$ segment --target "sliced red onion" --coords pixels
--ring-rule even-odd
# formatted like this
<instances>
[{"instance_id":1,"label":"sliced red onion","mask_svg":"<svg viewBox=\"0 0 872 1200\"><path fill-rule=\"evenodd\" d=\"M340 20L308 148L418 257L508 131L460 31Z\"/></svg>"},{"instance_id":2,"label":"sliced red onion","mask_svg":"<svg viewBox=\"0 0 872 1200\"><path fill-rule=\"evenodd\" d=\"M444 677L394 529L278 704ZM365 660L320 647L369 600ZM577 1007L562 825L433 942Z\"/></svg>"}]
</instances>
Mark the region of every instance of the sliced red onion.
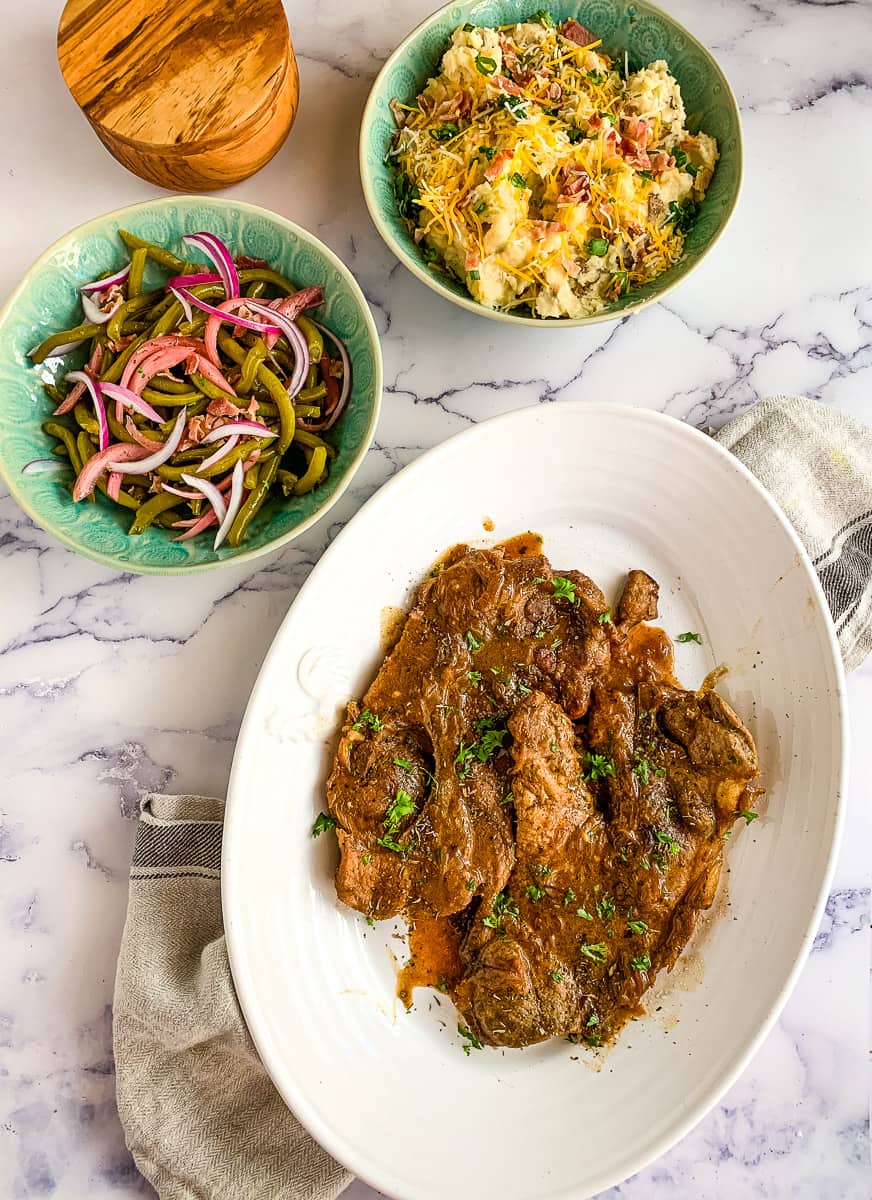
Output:
<instances>
[{"instance_id":1,"label":"sliced red onion","mask_svg":"<svg viewBox=\"0 0 872 1200\"><path fill-rule=\"evenodd\" d=\"M122 283L128 277L131 267L129 263L113 275L100 279L95 280L89 283L80 286L79 291L83 293L88 293L94 291L100 292L105 290L114 285Z\"/></svg>"},{"instance_id":2,"label":"sliced red onion","mask_svg":"<svg viewBox=\"0 0 872 1200\"><path fill-rule=\"evenodd\" d=\"M148 437L139 430L131 418L127 416L124 421L125 427L130 435L136 443L150 451L156 451L162 448L164 442Z\"/></svg>"},{"instance_id":3,"label":"sliced red onion","mask_svg":"<svg viewBox=\"0 0 872 1200\"><path fill-rule=\"evenodd\" d=\"M191 294L185 289L169 288L174 296L182 306L186 321L192 323L193 317L192 304L188 298Z\"/></svg>"},{"instance_id":4,"label":"sliced red onion","mask_svg":"<svg viewBox=\"0 0 872 1200\"><path fill-rule=\"evenodd\" d=\"M161 449L148 457L132 463L128 462L109 462L109 469L124 474L147 474L155 470L166 462L175 452L183 437L187 417L186 410L182 409L178 414L175 425L169 436Z\"/></svg>"},{"instance_id":5,"label":"sliced red onion","mask_svg":"<svg viewBox=\"0 0 872 1200\"><path fill-rule=\"evenodd\" d=\"M161 486L162 490L187 500L200 500L202 496L201 492L181 489L162 481ZM199 518L194 519L199 521Z\"/></svg>"},{"instance_id":6,"label":"sliced red onion","mask_svg":"<svg viewBox=\"0 0 872 1200\"><path fill-rule=\"evenodd\" d=\"M123 478L121 474L114 472L110 472L107 482L107 495L113 500L117 502L119 497Z\"/></svg>"},{"instance_id":7,"label":"sliced red onion","mask_svg":"<svg viewBox=\"0 0 872 1200\"><path fill-rule=\"evenodd\" d=\"M177 286L188 287L202 284L221 283L222 279L220 275L211 273L198 273L194 274L174 276L167 280L165 287L169 290Z\"/></svg>"},{"instance_id":8,"label":"sliced red onion","mask_svg":"<svg viewBox=\"0 0 872 1200\"><path fill-rule=\"evenodd\" d=\"M109 431L104 402L102 396L100 383L83 371L73 371L66 374L65 379L84 384L89 393L97 418L99 430L99 451L105 450L109 444Z\"/></svg>"},{"instance_id":9,"label":"sliced red onion","mask_svg":"<svg viewBox=\"0 0 872 1200\"><path fill-rule=\"evenodd\" d=\"M148 451L132 443L116 443L92 456L83 467L74 484L73 493L74 501L79 502L87 497L93 490L99 477L110 468L109 458L126 463L144 459Z\"/></svg>"},{"instance_id":10,"label":"sliced red onion","mask_svg":"<svg viewBox=\"0 0 872 1200\"><path fill-rule=\"evenodd\" d=\"M38 475L52 473L57 470L67 469L71 466L68 460L54 457L32 460L26 464L21 470L21 475Z\"/></svg>"},{"instance_id":11,"label":"sliced red onion","mask_svg":"<svg viewBox=\"0 0 872 1200\"><path fill-rule=\"evenodd\" d=\"M101 389L103 396L127 406L148 419L162 425L164 419L151 405L130 389L114 383L101 383Z\"/></svg>"},{"instance_id":12,"label":"sliced red onion","mask_svg":"<svg viewBox=\"0 0 872 1200\"><path fill-rule=\"evenodd\" d=\"M267 308L267 314L274 319L273 323L268 325L241 317L237 314L230 314L200 299L183 287L174 287L169 290L184 305L186 301L191 305L212 316L228 322L259 333L270 332L283 332L278 326L277 314ZM252 309L256 308L260 311L261 307L250 301L246 300L246 305Z\"/></svg>"},{"instance_id":13,"label":"sliced red onion","mask_svg":"<svg viewBox=\"0 0 872 1200\"><path fill-rule=\"evenodd\" d=\"M107 323L124 302L123 297L119 297L110 310L106 311L100 308L98 304L87 295L83 293L80 297L84 315L89 322L100 325Z\"/></svg>"},{"instance_id":14,"label":"sliced red onion","mask_svg":"<svg viewBox=\"0 0 872 1200\"><path fill-rule=\"evenodd\" d=\"M350 357L344 343L324 325L318 322L313 322L319 330L331 340L338 350L343 367L343 378L339 396L332 410L327 414L326 418L317 424L304 423L301 418L298 422L301 427L319 431L330 429L337 421L346 406L351 391L351 368Z\"/></svg>"},{"instance_id":15,"label":"sliced red onion","mask_svg":"<svg viewBox=\"0 0 872 1200\"><path fill-rule=\"evenodd\" d=\"M210 510L204 516L200 518L188 528L180 535L172 540L176 542L180 542L188 540L212 525L218 523L218 518L214 510ZM174 527L180 527L181 523L174 523Z\"/></svg>"},{"instance_id":16,"label":"sliced red onion","mask_svg":"<svg viewBox=\"0 0 872 1200\"><path fill-rule=\"evenodd\" d=\"M183 347L208 356L205 345L200 339L178 335L161 335L147 341L136 350L126 364L120 382L122 386L129 387L137 368L147 359L154 355L159 351Z\"/></svg>"},{"instance_id":17,"label":"sliced red onion","mask_svg":"<svg viewBox=\"0 0 872 1200\"><path fill-rule=\"evenodd\" d=\"M249 300L247 305L251 310L267 317L276 323L287 338L294 353L294 367L292 375L287 385L288 394L293 399L301 389L309 369L310 359L307 343L304 336L292 320L259 301Z\"/></svg>"},{"instance_id":18,"label":"sliced red onion","mask_svg":"<svg viewBox=\"0 0 872 1200\"><path fill-rule=\"evenodd\" d=\"M201 492L208 501L214 511L219 524L223 521L227 510L224 498L216 486L207 480L183 473L181 477L185 483Z\"/></svg>"},{"instance_id":19,"label":"sliced red onion","mask_svg":"<svg viewBox=\"0 0 872 1200\"><path fill-rule=\"evenodd\" d=\"M243 501L243 486L244 472L242 461L238 460L233 469L231 487L225 516L221 522L214 541L213 549L217 550L228 534Z\"/></svg>"},{"instance_id":20,"label":"sliced red onion","mask_svg":"<svg viewBox=\"0 0 872 1200\"><path fill-rule=\"evenodd\" d=\"M190 235L184 236L182 240L187 244L195 246L203 252L215 266L225 287L226 295L228 299L240 296L240 283L238 273L229 249L222 240L212 233L207 231L202 231Z\"/></svg>"},{"instance_id":21,"label":"sliced red onion","mask_svg":"<svg viewBox=\"0 0 872 1200\"><path fill-rule=\"evenodd\" d=\"M239 440L239 435L232 435L227 440L218 450L201 462L197 468L198 472L204 470L219 461L235 447ZM207 438L202 439L205 442Z\"/></svg>"},{"instance_id":22,"label":"sliced red onion","mask_svg":"<svg viewBox=\"0 0 872 1200\"><path fill-rule=\"evenodd\" d=\"M245 420L241 421L232 421L213 428L201 439L206 444L234 434L247 435L264 438L271 438L277 436L276 432L265 425L257 422Z\"/></svg>"},{"instance_id":23,"label":"sliced red onion","mask_svg":"<svg viewBox=\"0 0 872 1200\"><path fill-rule=\"evenodd\" d=\"M190 375L196 372L201 374L211 383L225 392L228 398L236 399L236 392L217 367L204 355L192 352L185 361L185 370Z\"/></svg>"}]
</instances>

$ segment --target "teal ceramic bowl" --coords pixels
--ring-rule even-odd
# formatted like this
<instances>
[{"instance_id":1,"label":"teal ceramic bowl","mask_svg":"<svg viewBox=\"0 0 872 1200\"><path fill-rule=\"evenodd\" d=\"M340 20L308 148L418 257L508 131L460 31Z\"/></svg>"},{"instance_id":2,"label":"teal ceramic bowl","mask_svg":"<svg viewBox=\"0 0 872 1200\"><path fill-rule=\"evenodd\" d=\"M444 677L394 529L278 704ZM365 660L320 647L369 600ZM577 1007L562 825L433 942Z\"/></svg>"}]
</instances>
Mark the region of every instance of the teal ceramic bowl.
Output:
<instances>
[{"instance_id":1,"label":"teal ceramic bowl","mask_svg":"<svg viewBox=\"0 0 872 1200\"><path fill-rule=\"evenodd\" d=\"M514 324L568 327L586 325L623 316L662 298L699 264L721 235L739 198L742 176L742 136L737 102L722 71L707 49L667 13L644 0L555 0L544 4L537 0L471 0L447 5L431 15L406 38L387 61L375 80L363 115L359 151L361 176L366 202L376 228L393 253L413 274L446 299L479 315ZM701 129L717 138L721 156L696 222L687 238L682 258L665 273L593 315L582 318L542 318L491 309L475 301L460 282L429 269L396 207L391 171L386 158L396 128L388 106L392 97L410 105L434 73L456 27L467 22L491 27L524 21L545 7L558 23L572 16L602 39L605 52L622 62L626 51L631 72L658 59L665 59L680 85L691 133Z\"/></svg>"},{"instance_id":2,"label":"teal ceramic bowl","mask_svg":"<svg viewBox=\"0 0 872 1200\"><path fill-rule=\"evenodd\" d=\"M280 216L250 204L205 197L171 197L128 207L92 220L62 237L31 267L0 313L0 471L19 506L36 522L73 550L126 573L183 574L246 560L275 549L306 530L332 507L351 481L372 440L380 407L383 372L378 335L366 301L351 273L335 255L313 235ZM168 530L151 527L139 536L129 537L130 513L98 494L96 503L74 503L70 493L71 473L22 474L27 463L49 457L54 443L40 428L54 407L40 386L81 363L82 352L34 366L26 352L52 332L72 327L81 320L77 287L110 268L119 268L128 260L117 233L119 227L178 251L181 235L205 229L219 235L235 252L264 259L301 286L322 284L326 300L315 315L346 342L352 364L352 391L347 408L332 434L337 453L327 480L307 496L270 501L252 522L243 545L234 550L225 543L216 553L208 536L177 544Z\"/></svg>"}]
</instances>

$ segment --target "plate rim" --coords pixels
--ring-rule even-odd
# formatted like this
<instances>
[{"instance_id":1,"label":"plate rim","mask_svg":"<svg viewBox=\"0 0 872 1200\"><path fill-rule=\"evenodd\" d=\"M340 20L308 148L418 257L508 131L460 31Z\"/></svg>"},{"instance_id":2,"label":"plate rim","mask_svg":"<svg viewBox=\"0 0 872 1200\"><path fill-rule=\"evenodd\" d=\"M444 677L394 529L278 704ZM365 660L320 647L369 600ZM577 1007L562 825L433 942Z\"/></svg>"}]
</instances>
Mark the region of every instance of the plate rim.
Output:
<instances>
[{"instance_id":1,"label":"plate rim","mask_svg":"<svg viewBox=\"0 0 872 1200\"><path fill-rule=\"evenodd\" d=\"M393 1200L414 1200L414 1193L397 1191L383 1166L361 1152L312 1111L305 1091L296 1085L292 1071L272 1071L270 1063L270 1037L258 1003L255 982L248 974L237 911L242 908L242 890L235 885L239 858L236 847L237 814L242 810L242 775L255 716L284 628L290 621L297 598L316 583L323 563L342 551L362 513L390 503L404 476L415 473L415 468L450 454L456 443L492 426L505 426L572 409L596 415L670 426L698 445L705 445L748 484L784 531L801 562L823 624L836 686L832 698L840 741L833 791L833 827L829 850L809 923L793 962L760 1026L726 1071L708 1089L693 1108L677 1119L656 1143L629 1156L619 1175L609 1172L596 1177L582 1191L575 1187L544 1192L539 1200L581 1200L624 1181L664 1155L699 1124L744 1071L777 1021L807 960L828 899L844 828L850 747L845 670L825 596L813 564L795 529L770 493L734 455L697 428L657 410L605 401L561 400L514 410L467 427L424 452L389 479L353 516L317 562L289 606L263 660L248 701L235 746L227 790L221 876L221 899L229 964L240 1007L260 1059L285 1104L316 1141L355 1176Z\"/></svg>"}]
</instances>

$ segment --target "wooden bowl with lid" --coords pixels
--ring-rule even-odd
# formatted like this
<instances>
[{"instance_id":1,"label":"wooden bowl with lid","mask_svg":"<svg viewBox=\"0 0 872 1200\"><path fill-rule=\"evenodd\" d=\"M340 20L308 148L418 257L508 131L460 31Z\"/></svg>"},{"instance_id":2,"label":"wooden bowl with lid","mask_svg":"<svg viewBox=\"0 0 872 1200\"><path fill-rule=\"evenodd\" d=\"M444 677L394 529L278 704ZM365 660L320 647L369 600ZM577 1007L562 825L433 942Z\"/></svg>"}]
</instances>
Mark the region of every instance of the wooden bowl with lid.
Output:
<instances>
[{"instance_id":1,"label":"wooden bowl with lid","mask_svg":"<svg viewBox=\"0 0 872 1200\"><path fill-rule=\"evenodd\" d=\"M297 68L282 0L67 0L58 28L58 58L67 87L103 143L114 157L135 174L162 187L177 190L212 190L234 184L258 170L278 151L290 129L298 106L299 85Z\"/></svg>"}]
</instances>

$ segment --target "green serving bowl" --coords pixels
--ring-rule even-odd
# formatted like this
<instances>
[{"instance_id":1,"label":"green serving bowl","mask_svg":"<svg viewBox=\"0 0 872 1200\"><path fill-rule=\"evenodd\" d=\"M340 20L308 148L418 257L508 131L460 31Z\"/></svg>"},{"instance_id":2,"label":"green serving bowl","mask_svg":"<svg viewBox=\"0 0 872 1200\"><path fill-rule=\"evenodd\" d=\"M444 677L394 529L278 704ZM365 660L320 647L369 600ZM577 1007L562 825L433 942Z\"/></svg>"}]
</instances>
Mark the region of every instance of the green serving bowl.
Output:
<instances>
[{"instance_id":1,"label":"green serving bowl","mask_svg":"<svg viewBox=\"0 0 872 1200\"><path fill-rule=\"evenodd\" d=\"M554 0L469 0L444 6L421 23L391 55L376 78L363 115L359 148L362 185L371 217L387 245L411 272L446 299L480 315L515 324L573 327L614 319L662 298L697 266L722 233L738 200L742 177L742 134L737 104L727 79L708 50L667 13L644 0ZM487 308L472 297L460 281L429 269L396 205L387 157L395 127L388 105L392 97L410 105L434 73L456 27L467 22L491 28L528 19L545 7L558 22L574 17L602 39L605 52L622 62L626 51L631 71L663 58L680 84L691 133L701 129L717 138L721 157L695 223L687 238L681 259L660 276L590 316L579 318L541 318Z\"/></svg>"},{"instance_id":2,"label":"green serving bowl","mask_svg":"<svg viewBox=\"0 0 872 1200\"><path fill-rule=\"evenodd\" d=\"M270 551L298 536L329 510L348 486L372 441L381 402L382 366L378 335L366 301L350 270L314 236L281 216L253 205L216 198L193 196L160 199L128 207L91 220L61 238L31 267L0 313L0 472L21 508L36 522L74 550L118 570L146 574L184 574L242 561ZM83 351L33 366L26 352L52 332L70 328L81 321L77 287L128 260L117 232L120 228L177 251L182 235L208 229L223 239L233 252L264 259L300 286L322 284L326 299L316 315L346 343L352 365L352 391L345 411L331 434L337 453L326 481L306 496L271 500L253 520L242 545L235 550L225 542L216 553L209 536L174 543L171 531L154 526L136 537L127 533L133 515L98 493L96 503L74 503L70 492L71 472L24 473L26 464L51 457L53 442L40 428L54 408L41 385L82 363Z\"/></svg>"}]
</instances>

